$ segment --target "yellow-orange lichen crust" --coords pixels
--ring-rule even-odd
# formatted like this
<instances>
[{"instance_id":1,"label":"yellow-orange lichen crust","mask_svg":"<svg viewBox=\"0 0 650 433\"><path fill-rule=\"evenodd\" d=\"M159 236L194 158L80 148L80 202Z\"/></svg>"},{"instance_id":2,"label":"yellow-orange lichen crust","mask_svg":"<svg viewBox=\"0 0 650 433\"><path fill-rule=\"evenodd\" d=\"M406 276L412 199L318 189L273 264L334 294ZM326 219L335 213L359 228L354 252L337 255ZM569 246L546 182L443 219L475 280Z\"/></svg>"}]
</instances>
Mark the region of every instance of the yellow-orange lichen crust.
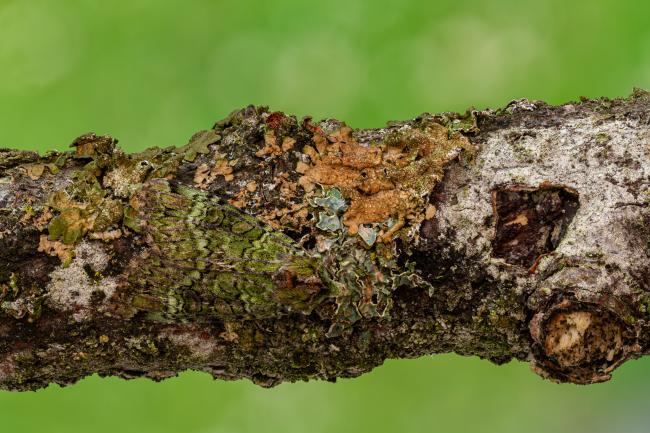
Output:
<instances>
[{"instance_id":1,"label":"yellow-orange lichen crust","mask_svg":"<svg viewBox=\"0 0 650 433\"><path fill-rule=\"evenodd\" d=\"M316 132L313 138L314 146L305 146L303 151L309 158L309 163L300 162L296 169L304 175L298 181L307 192L313 190L316 184L327 187L339 188L350 204L343 216L343 221L350 234L357 234L360 225L383 222L392 217L403 225L406 220L410 226L421 222L426 216L426 196L442 178L445 165L458 156L460 150L470 150L471 146L467 138L460 134L451 132L447 127L435 122L430 122L417 129L409 127L392 132L381 142L365 146L361 145L347 126L343 126L337 131L328 135Z\"/></svg>"}]
</instances>

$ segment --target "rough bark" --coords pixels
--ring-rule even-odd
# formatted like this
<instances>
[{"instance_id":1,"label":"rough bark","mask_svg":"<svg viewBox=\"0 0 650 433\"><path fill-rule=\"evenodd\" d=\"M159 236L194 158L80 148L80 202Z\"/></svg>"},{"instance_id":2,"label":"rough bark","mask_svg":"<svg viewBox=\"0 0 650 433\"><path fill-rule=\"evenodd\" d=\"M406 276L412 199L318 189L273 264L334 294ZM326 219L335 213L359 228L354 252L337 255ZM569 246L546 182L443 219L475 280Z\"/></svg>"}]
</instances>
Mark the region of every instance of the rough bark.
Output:
<instances>
[{"instance_id":1,"label":"rough bark","mask_svg":"<svg viewBox=\"0 0 650 433\"><path fill-rule=\"evenodd\" d=\"M503 109L421 116L378 129L351 129L335 119L315 122L252 106L236 111L209 130L196 133L186 146L124 154L111 137L87 134L75 140L71 151L46 153L0 150L0 387L17 390L37 389L51 383L68 384L90 374L163 379L188 368L205 371L220 379L247 378L264 387L287 381L359 376L390 358L405 358L445 352L476 355L499 364L514 359L530 361L534 371L552 380L585 383L607 380L615 366L649 352L650 285L650 95L636 90L629 98L586 100L554 107L538 101L518 100Z\"/></svg>"}]
</instances>

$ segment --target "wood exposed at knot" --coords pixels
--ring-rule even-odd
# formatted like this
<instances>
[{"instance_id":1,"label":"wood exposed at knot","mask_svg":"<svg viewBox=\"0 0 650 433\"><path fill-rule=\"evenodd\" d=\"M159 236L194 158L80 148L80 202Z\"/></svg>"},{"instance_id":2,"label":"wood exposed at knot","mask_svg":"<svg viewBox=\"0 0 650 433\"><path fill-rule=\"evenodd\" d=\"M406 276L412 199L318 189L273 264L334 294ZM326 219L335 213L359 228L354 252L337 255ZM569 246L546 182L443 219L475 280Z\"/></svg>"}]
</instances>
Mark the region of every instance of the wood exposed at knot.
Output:
<instances>
[{"instance_id":1,"label":"wood exposed at knot","mask_svg":"<svg viewBox=\"0 0 650 433\"><path fill-rule=\"evenodd\" d=\"M532 267L540 256L551 252L557 247L579 207L578 193L564 187L548 185L543 185L538 188L512 186L497 190L493 192L493 206L496 218L496 233L492 244L494 257L502 258L509 263L526 267Z\"/></svg>"},{"instance_id":2,"label":"wood exposed at knot","mask_svg":"<svg viewBox=\"0 0 650 433\"><path fill-rule=\"evenodd\" d=\"M597 314L591 311L558 312L550 320L547 326L547 332L545 344L545 348L547 355L555 359L561 367L567 368L595 363L612 363L623 347L623 333L621 327L611 315Z\"/></svg>"}]
</instances>

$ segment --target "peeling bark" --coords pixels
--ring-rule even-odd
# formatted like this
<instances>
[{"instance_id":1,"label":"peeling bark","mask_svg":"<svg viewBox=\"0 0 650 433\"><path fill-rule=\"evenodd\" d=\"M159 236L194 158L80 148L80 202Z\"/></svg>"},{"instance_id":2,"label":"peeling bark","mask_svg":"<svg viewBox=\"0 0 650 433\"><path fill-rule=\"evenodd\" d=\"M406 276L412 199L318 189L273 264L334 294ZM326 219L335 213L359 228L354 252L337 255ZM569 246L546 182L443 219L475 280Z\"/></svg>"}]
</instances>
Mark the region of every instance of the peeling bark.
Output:
<instances>
[{"instance_id":1,"label":"peeling bark","mask_svg":"<svg viewBox=\"0 0 650 433\"><path fill-rule=\"evenodd\" d=\"M186 369L203 370L220 379L247 378L264 387L288 381L359 376L390 358L405 358L447 352L478 356L499 364L515 359L529 361L536 373L556 381L587 383L607 380L618 364L649 352L650 285L650 95L636 90L629 98L586 100L554 107L538 101L518 100L503 109L429 115L375 129L352 129L337 120L314 122L250 105L192 137L187 145L125 155L111 136L83 135L72 143L73 151L46 153L0 149L0 387L15 390L37 389L51 383L68 384L90 374L163 379Z\"/></svg>"}]
</instances>

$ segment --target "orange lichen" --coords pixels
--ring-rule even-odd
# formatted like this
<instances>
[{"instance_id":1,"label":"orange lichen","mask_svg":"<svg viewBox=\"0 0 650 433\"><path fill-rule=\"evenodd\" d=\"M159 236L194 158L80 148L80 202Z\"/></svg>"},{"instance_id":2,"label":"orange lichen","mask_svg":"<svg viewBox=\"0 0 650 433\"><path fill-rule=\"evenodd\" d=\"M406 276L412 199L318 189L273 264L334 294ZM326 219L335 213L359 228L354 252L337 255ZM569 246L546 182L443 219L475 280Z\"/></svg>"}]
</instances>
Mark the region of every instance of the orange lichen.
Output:
<instances>
[{"instance_id":1,"label":"orange lichen","mask_svg":"<svg viewBox=\"0 0 650 433\"><path fill-rule=\"evenodd\" d=\"M194 182L200 187L201 187L207 183L208 183L208 179L210 174L210 168L206 163L202 164L196 169L194 177Z\"/></svg>"},{"instance_id":2,"label":"orange lichen","mask_svg":"<svg viewBox=\"0 0 650 433\"><path fill-rule=\"evenodd\" d=\"M401 222L395 225L384 234L383 239L388 240L407 221L416 222L435 216L435 209L427 208L425 196L443 176L443 167L457 156L459 149L471 149L469 141L459 133L450 134L448 128L438 123L430 122L421 129L410 128L389 133L383 142L366 146L360 144L346 125L328 136L316 132L313 138L314 146L306 145L302 152L308 156L311 163L299 162L295 170L303 176L297 181L307 192L312 191L316 184L339 188L350 202L350 206L343 216L343 221L351 234L355 234L361 224L384 222L394 216Z\"/></svg>"},{"instance_id":3,"label":"orange lichen","mask_svg":"<svg viewBox=\"0 0 650 433\"><path fill-rule=\"evenodd\" d=\"M247 199L248 191L245 187L239 190L239 191L234 197L228 200L229 204L240 209L244 207L246 203Z\"/></svg>"},{"instance_id":4,"label":"orange lichen","mask_svg":"<svg viewBox=\"0 0 650 433\"><path fill-rule=\"evenodd\" d=\"M73 245L68 245L58 241L50 241L47 235L41 235L39 241L38 251L43 252L47 254L52 256L56 256L60 259L62 263L67 264L71 262L73 254Z\"/></svg>"},{"instance_id":5,"label":"orange lichen","mask_svg":"<svg viewBox=\"0 0 650 433\"><path fill-rule=\"evenodd\" d=\"M437 210L435 206L433 205L428 205L425 211L425 219L430 220L434 218L436 214Z\"/></svg>"},{"instance_id":6,"label":"orange lichen","mask_svg":"<svg viewBox=\"0 0 650 433\"><path fill-rule=\"evenodd\" d=\"M263 157L267 155L273 155L277 156L282 154L282 149L277 143L277 138L274 131L267 131L264 136L264 146L254 154L259 157Z\"/></svg>"},{"instance_id":7,"label":"orange lichen","mask_svg":"<svg viewBox=\"0 0 650 433\"><path fill-rule=\"evenodd\" d=\"M279 189L281 198L287 201L296 196L297 188L298 185L296 183L289 180L289 173L281 173L277 178L279 181Z\"/></svg>"},{"instance_id":8,"label":"orange lichen","mask_svg":"<svg viewBox=\"0 0 650 433\"><path fill-rule=\"evenodd\" d=\"M288 173L281 173L276 178L276 182L274 189L279 191L281 199L288 203L287 207L277 209L273 208L265 209L259 216L260 219L273 228L278 229L284 226L300 227L306 223L308 215L308 198L314 194L308 191L304 196L305 201L298 203L292 203L292 199L298 196L298 189L299 183L291 181Z\"/></svg>"},{"instance_id":9,"label":"orange lichen","mask_svg":"<svg viewBox=\"0 0 650 433\"><path fill-rule=\"evenodd\" d=\"M308 177L304 176L298 179L298 184L307 192L311 192L313 191L315 187L315 183L311 181Z\"/></svg>"},{"instance_id":10,"label":"orange lichen","mask_svg":"<svg viewBox=\"0 0 650 433\"><path fill-rule=\"evenodd\" d=\"M106 241L113 240L117 239L122 236L122 232L121 229L117 229L113 230L100 232L96 232L90 233L89 237L92 239Z\"/></svg>"},{"instance_id":11,"label":"orange lichen","mask_svg":"<svg viewBox=\"0 0 650 433\"><path fill-rule=\"evenodd\" d=\"M40 216L33 221L34 226L40 231L42 231L46 228L49 221L52 217L53 216L51 212L49 207L45 206Z\"/></svg>"},{"instance_id":12,"label":"orange lichen","mask_svg":"<svg viewBox=\"0 0 650 433\"><path fill-rule=\"evenodd\" d=\"M230 166L228 162L224 160L219 160L215 165L211 171L211 174L215 176L215 177L220 175L224 176L224 180L228 182L234 180L233 170L232 166Z\"/></svg>"},{"instance_id":13,"label":"orange lichen","mask_svg":"<svg viewBox=\"0 0 650 433\"><path fill-rule=\"evenodd\" d=\"M344 166L353 168L358 170L377 166L382 162L382 150L378 147L362 147L354 142L350 143L344 142L340 144L341 157L341 161Z\"/></svg>"},{"instance_id":14,"label":"orange lichen","mask_svg":"<svg viewBox=\"0 0 650 433\"><path fill-rule=\"evenodd\" d=\"M294 138L289 137L285 137L283 140L282 144L281 149L285 152L292 149L296 141Z\"/></svg>"},{"instance_id":15,"label":"orange lichen","mask_svg":"<svg viewBox=\"0 0 650 433\"><path fill-rule=\"evenodd\" d=\"M303 203L296 204L293 204L285 208L272 210L261 215L259 218L272 228L277 229L288 226L293 227L300 227L306 224L309 214L308 205Z\"/></svg>"},{"instance_id":16,"label":"orange lichen","mask_svg":"<svg viewBox=\"0 0 650 433\"><path fill-rule=\"evenodd\" d=\"M311 160L313 162L317 161L319 158L320 160L319 155L317 151L311 146L310 145L306 145L303 149L303 153L308 156ZM320 138L321 140L325 139L321 136L314 136L313 139L315 141Z\"/></svg>"},{"instance_id":17,"label":"orange lichen","mask_svg":"<svg viewBox=\"0 0 650 433\"><path fill-rule=\"evenodd\" d=\"M217 154L214 163L211 168L208 164L204 163L197 167L193 180L199 188L206 188L219 176L223 176L225 181L228 182L234 180L234 171L233 167L237 160L230 161L226 160L222 155Z\"/></svg>"},{"instance_id":18,"label":"orange lichen","mask_svg":"<svg viewBox=\"0 0 650 433\"><path fill-rule=\"evenodd\" d=\"M251 181L246 185L246 189L251 193L255 192L257 190L258 186L256 181Z\"/></svg>"},{"instance_id":19,"label":"orange lichen","mask_svg":"<svg viewBox=\"0 0 650 433\"><path fill-rule=\"evenodd\" d=\"M406 193L394 189L387 191L381 191L375 194L368 196L362 196L352 201L350 207L344 215L344 222L348 227L350 234L356 234L358 230L358 225L373 222L379 222L384 221L391 217L394 213L394 206L407 198Z\"/></svg>"},{"instance_id":20,"label":"orange lichen","mask_svg":"<svg viewBox=\"0 0 650 433\"><path fill-rule=\"evenodd\" d=\"M403 215L399 215L398 220L394 225L389 228L386 232L381 234L381 239L386 242L389 242L397 231L404 227L406 223L405 222Z\"/></svg>"},{"instance_id":21,"label":"orange lichen","mask_svg":"<svg viewBox=\"0 0 650 433\"><path fill-rule=\"evenodd\" d=\"M296 172L300 173L301 174L305 174L309 169L309 165L301 161L299 161L296 166Z\"/></svg>"}]
</instances>

